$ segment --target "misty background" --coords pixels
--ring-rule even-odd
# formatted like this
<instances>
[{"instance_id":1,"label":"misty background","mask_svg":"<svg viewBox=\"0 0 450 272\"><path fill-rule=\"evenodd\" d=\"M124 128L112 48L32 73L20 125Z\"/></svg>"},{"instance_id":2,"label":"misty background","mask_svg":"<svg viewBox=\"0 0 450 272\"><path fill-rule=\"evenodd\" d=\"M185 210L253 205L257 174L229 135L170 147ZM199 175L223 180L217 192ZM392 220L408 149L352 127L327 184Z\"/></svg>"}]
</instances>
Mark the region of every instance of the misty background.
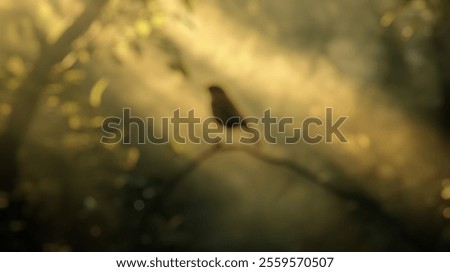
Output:
<instances>
[{"instance_id":1,"label":"misty background","mask_svg":"<svg viewBox=\"0 0 450 272\"><path fill-rule=\"evenodd\" d=\"M450 108L450 2L443 0L293 0L279 1L257 0L230 1L208 0L91 0L1 0L0 5L1 36L0 41L0 248L6 251L414 251L450 250L450 154L449 150ZM244 116L260 116L269 107L277 117L293 117L298 123L310 116L325 117L325 108L332 107L336 116L350 117L341 129L350 143L278 145L260 143L254 146L168 143L164 145L139 145L134 137L131 144L101 145L102 121L109 116L122 116L123 108L130 108L136 117L170 117L178 107L183 115L193 108L197 116L206 118L212 115L208 85L220 85ZM157 121L154 130L162 131Z\"/></svg>"}]
</instances>

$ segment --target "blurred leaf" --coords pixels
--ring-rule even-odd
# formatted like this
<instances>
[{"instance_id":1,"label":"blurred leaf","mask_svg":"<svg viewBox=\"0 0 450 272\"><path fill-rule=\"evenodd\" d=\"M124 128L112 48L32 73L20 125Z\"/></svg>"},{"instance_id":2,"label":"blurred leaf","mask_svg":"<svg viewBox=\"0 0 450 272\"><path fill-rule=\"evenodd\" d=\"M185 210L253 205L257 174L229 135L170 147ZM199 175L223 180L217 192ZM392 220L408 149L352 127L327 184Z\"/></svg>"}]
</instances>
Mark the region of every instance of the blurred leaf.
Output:
<instances>
[{"instance_id":1,"label":"blurred leaf","mask_svg":"<svg viewBox=\"0 0 450 272\"><path fill-rule=\"evenodd\" d=\"M3 115L9 115L12 111L12 106L10 104L6 103L2 103L1 105L0 103L0 113Z\"/></svg>"},{"instance_id":2,"label":"blurred leaf","mask_svg":"<svg viewBox=\"0 0 450 272\"><path fill-rule=\"evenodd\" d=\"M140 158L140 152L138 148L134 147L127 149L127 156L125 161L123 165L125 170L131 170L136 167L137 164Z\"/></svg>"},{"instance_id":3,"label":"blurred leaf","mask_svg":"<svg viewBox=\"0 0 450 272\"><path fill-rule=\"evenodd\" d=\"M52 108L56 107L59 103L60 101L58 97L54 95L53 95L49 97L48 97L46 102L46 106L50 108Z\"/></svg>"},{"instance_id":4,"label":"blurred leaf","mask_svg":"<svg viewBox=\"0 0 450 272\"><path fill-rule=\"evenodd\" d=\"M130 50L130 46L126 41L122 41L118 43L113 50L113 57L120 63L122 63L128 57L129 57L131 49Z\"/></svg>"},{"instance_id":5,"label":"blurred leaf","mask_svg":"<svg viewBox=\"0 0 450 272\"><path fill-rule=\"evenodd\" d=\"M76 130L80 129L81 125L82 125L82 121L80 117L76 115L69 118L69 126L72 130Z\"/></svg>"},{"instance_id":6,"label":"blurred leaf","mask_svg":"<svg viewBox=\"0 0 450 272\"><path fill-rule=\"evenodd\" d=\"M64 19L60 17L49 3L45 1L41 1L38 6L37 10L37 14L40 22L44 25L45 32L47 33L47 42L52 43L56 41L67 27L67 23L62 20Z\"/></svg>"},{"instance_id":7,"label":"blurred leaf","mask_svg":"<svg viewBox=\"0 0 450 272\"><path fill-rule=\"evenodd\" d=\"M75 52L72 51L72 52L67 55L60 64L62 69L65 70L69 69L75 64L77 60L77 56Z\"/></svg>"},{"instance_id":8,"label":"blurred leaf","mask_svg":"<svg viewBox=\"0 0 450 272\"><path fill-rule=\"evenodd\" d=\"M147 20L143 19L140 19L135 22L135 30L138 36L145 38L149 36L152 31L151 22Z\"/></svg>"},{"instance_id":9,"label":"blurred leaf","mask_svg":"<svg viewBox=\"0 0 450 272\"><path fill-rule=\"evenodd\" d=\"M81 110L79 105L75 102L67 102L62 105L62 111L63 115L68 116L70 116L80 111Z\"/></svg>"},{"instance_id":10,"label":"blurred leaf","mask_svg":"<svg viewBox=\"0 0 450 272\"><path fill-rule=\"evenodd\" d=\"M89 62L91 58L90 53L86 50L80 50L79 52L78 50L77 57L80 62L80 63L85 64Z\"/></svg>"},{"instance_id":11,"label":"blurred leaf","mask_svg":"<svg viewBox=\"0 0 450 272\"><path fill-rule=\"evenodd\" d=\"M160 12L161 13L156 13L152 16L152 20L151 21L153 26L158 27L162 26L165 22L166 18L164 14Z\"/></svg>"},{"instance_id":12,"label":"blurred leaf","mask_svg":"<svg viewBox=\"0 0 450 272\"><path fill-rule=\"evenodd\" d=\"M10 57L7 62L6 65L7 70L17 77L21 77L25 75L26 73L26 67L24 62L22 58L16 55L11 57Z\"/></svg>"},{"instance_id":13,"label":"blurred leaf","mask_svg":"<svg viewBox=\"0 0 450 272\"><path fill-rule=\"evenodd\" d=\"M89 125L94 128L98 128L101 127L102 124L104 119L106 119L102 116L98 116L91 118L89 121Z\"/></svg>"},{"instance_id":14,"label":"blurred leaf","mask_svg":"<svg viewBox=\"0 0 450 272\"><path fill-rule=\"evenodd\" d=\"M78 83L82 81L86 78L86 71L81 69L73 69L66 72L63 77L66 82L73 83Z\"/></svg>"},{"instance_id":15,"label":"blurred leaf","mask_svg":"<svg viewBox=\"0 0 450 272\"><path fill-rule=\"evenodd\" d=\"M383 27L389 27L394 21L396 17L396 14L392 11L388 11L381 17L380 22Z\"/></svg>"},{"instance_id":16,"label":"blurred leaf","mask_svg":"<svg viewBox=\"0 0 450 272\"><path fill-rule=\"evenodd\" d=\"M102 78L96 82L92 88L91 91L89 99L90 105L95 108L99 107L101 104L102 97L104 92L107 88L109 85L109 80L105 78Z\"/></svg>"}]
</instances>

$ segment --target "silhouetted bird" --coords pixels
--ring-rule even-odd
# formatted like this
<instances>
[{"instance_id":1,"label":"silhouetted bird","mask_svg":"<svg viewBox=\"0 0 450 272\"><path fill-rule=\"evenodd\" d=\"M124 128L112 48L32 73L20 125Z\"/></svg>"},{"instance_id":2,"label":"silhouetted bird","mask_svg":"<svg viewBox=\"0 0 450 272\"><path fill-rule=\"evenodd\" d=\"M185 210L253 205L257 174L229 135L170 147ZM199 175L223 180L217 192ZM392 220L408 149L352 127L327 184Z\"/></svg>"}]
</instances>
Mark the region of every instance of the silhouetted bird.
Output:
<instances>
[{"instance_id":1,"label":"silhouetted bird","mask_svg":"<svg viewBox=\"0 0 450 272\"><path fill-rule=\"evenodd\" d=\"M213 85L208 88L210 92L212 97L212 101L211 105L214 116L218 122L230 128L234 126L241 126L246 127L247 125L238 111L231 101L227 96L222 88Z\"/></svg>"}]
</instances>

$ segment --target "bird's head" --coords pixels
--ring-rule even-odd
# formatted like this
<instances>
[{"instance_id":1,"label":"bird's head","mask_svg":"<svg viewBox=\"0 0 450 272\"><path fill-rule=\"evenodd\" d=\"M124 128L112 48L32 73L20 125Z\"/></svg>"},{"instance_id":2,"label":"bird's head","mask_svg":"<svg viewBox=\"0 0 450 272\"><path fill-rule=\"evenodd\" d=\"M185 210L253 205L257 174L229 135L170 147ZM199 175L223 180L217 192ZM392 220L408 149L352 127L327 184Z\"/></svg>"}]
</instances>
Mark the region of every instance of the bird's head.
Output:
<instances>
[{"instance_id":1,"label":"bird's head","mask_svg":"<svg viewBox=\"0 0 450 272\"><path fill-rule=\"evenodd\" d=\"M222 88L221 88L217 86L213 85L209 87L208 88L208 89L210 92L212 96L221 96L225 94Z\"/></svg>"}]
</instances>

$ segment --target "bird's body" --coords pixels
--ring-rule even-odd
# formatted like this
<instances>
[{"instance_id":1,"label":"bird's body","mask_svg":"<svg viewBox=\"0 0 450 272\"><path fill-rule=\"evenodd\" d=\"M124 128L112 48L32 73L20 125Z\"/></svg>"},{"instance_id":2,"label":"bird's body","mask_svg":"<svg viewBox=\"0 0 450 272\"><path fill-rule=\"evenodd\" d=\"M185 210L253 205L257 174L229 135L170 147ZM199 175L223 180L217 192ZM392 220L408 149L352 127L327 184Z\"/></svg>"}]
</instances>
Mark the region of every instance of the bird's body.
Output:
<instances>
[{"instance_id":1,"label":"bird's body","mask_svg":"<svg viewBox=\"0 0 450 272\"><path fill-rule=\"evenodd\" d=\"M241 126L246 127L246 124L239 112L231 101L227 96L223 90L223 89L217 86L211 86L208 88L212 97L212 101L211 104L212 108L212 112L217 121L221 124L225 126L230 128L236 126Z\"/></svg>"}]
</instances>

